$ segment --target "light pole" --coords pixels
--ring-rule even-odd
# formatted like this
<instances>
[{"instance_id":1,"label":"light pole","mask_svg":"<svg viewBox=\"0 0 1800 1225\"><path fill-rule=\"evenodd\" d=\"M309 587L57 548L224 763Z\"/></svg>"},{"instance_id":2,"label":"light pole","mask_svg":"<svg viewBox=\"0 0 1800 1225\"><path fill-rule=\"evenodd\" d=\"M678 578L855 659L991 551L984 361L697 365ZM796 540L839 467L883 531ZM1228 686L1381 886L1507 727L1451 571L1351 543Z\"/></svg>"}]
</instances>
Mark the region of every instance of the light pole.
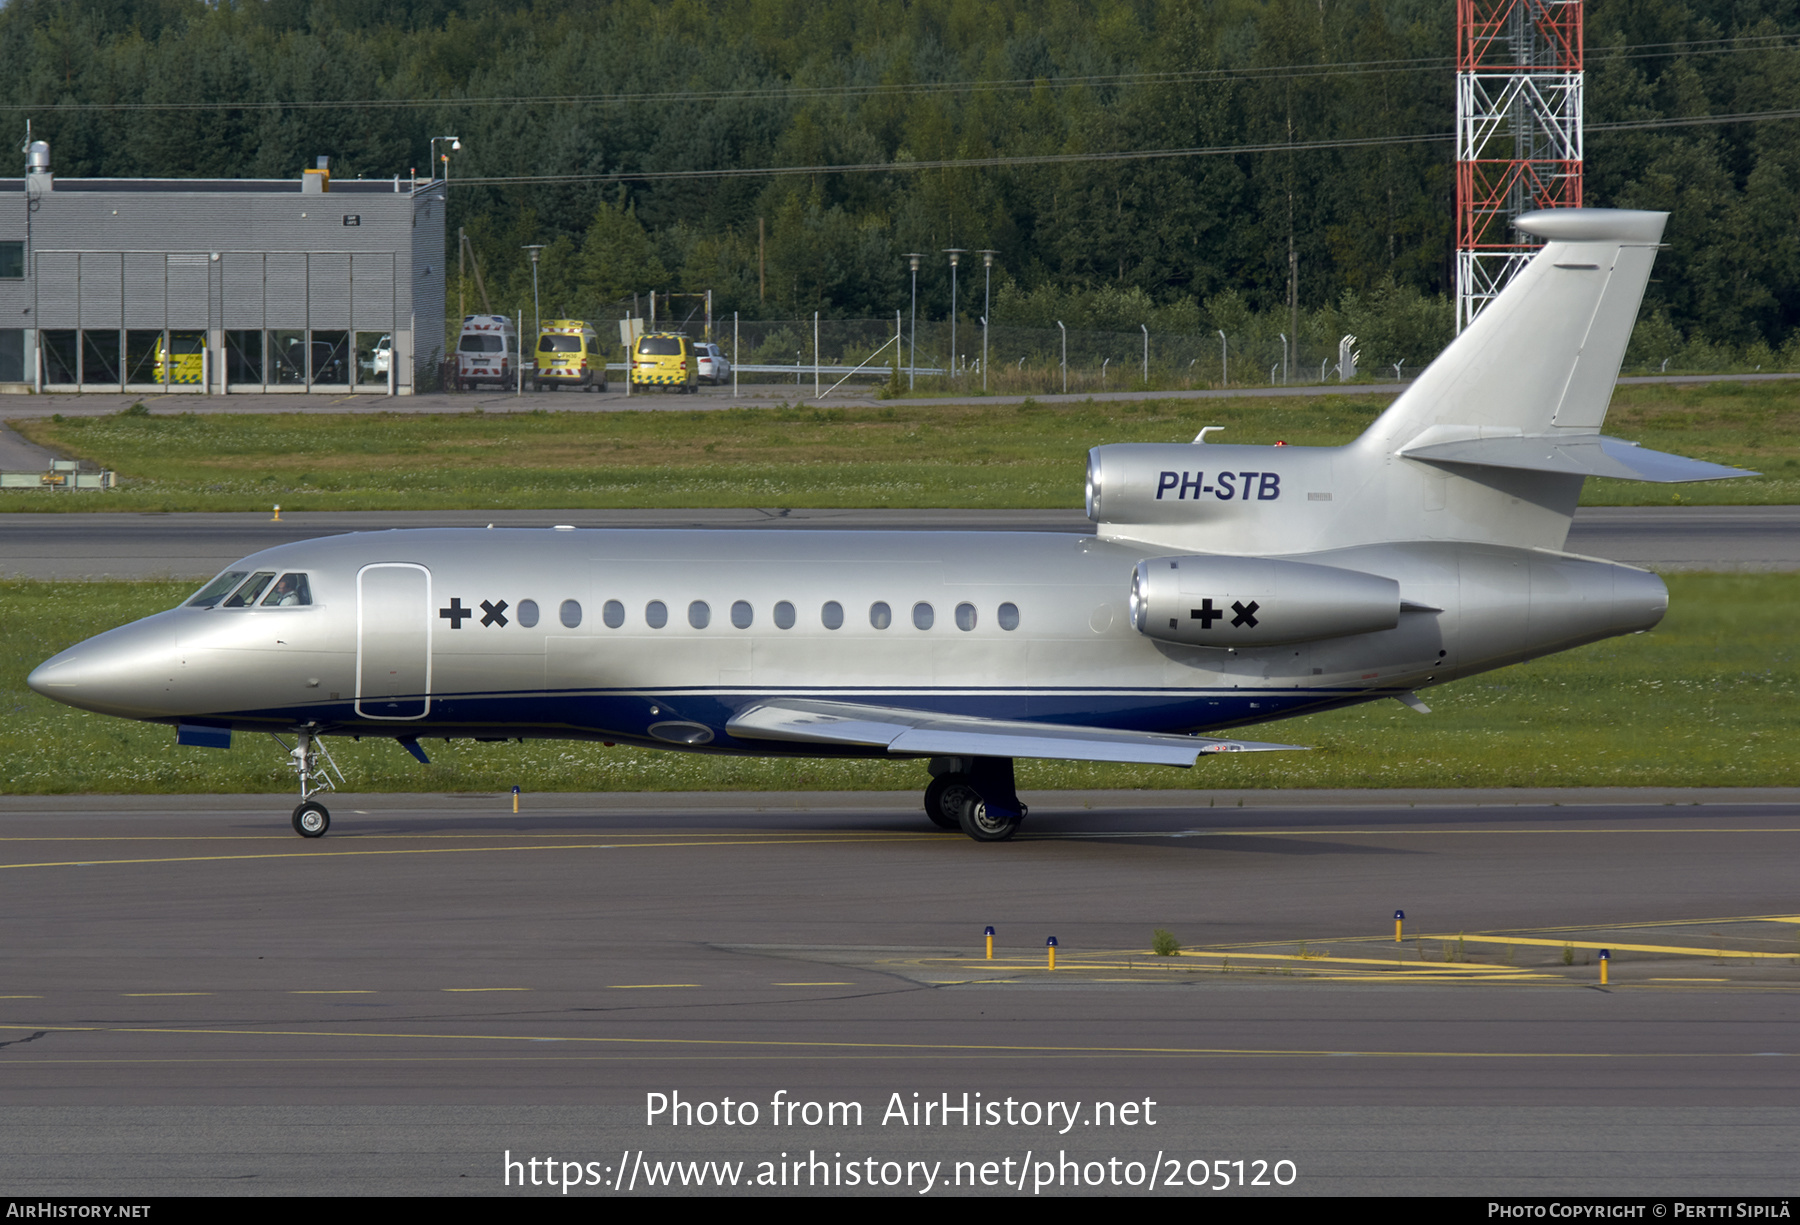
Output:
<instances>
[{"instance_id":1,"label":"light pole","mask_svg":"<svg viewBox=\"0 0 1800 1225\"><path fill-rule=\"evenodd\" d=\"M943 253L948 254L952 276L952 303L951 318L952 332L950 350L950 369L953 376L956 370L957 344L957 271L961 253L967 253L965 249L942 249Z\"/></svg>"},{"instance_id":2,"label":"light pole","mask_svg":"<svg viewBox=\"0 0 1800 1225\"><path fill-rule=\"evenodd\" d=\"M1218 332L1221 340L1221 367L1222 371L1221 386L1228 386L1228 348L1226 335L1221 328Z\"/></svg>"},{"instance_id":3,"label":"light pole","mask_svg":"<svg viewBox=\"0 0 1800 1225\"><path fill-rule=\"evenodd\" d=\"M1066 395L1068 388L1067 346L1066 341L1066 328L1062 320L1058 320L1057 325L1061 333L1062 357L1063 393Z\"/></svg>"},{"instance_id":4,"label":"light pole","mask_svg":"<svg viewBox=\"0 0 1800 1225\"><path fill-rule=\"evenodd\" d=\"M910 262L912 285L912 296L910 330L910 343L911 355L909 361L908 388L913 389L916 376L916 355L917 275L924 253L906 253L906 257Z\"/></svg>"},{"instance_id":5,"label":"light pole","mask_svg":"<svg viewBox=\"0 0 1800 1225\"><path fill-rule=\"evenodd\" d=\"M439 143L448 142L451 151L460 152L462 148L459 137L452 136L431 137L430 144L431 153L434 169L441 164L444 179L447 187L449 176L448 170L449 162L448 152L441 155L436 151Z\"/></svg>"},{"instance_id":6,"label":"light pole","mask_svg":"<svg viewBox=\"0 0 1800 1225\"><path fill-rule=\"evenodd\" d=\"M983 349L982 364L984 393L988 390L989 332L989 320L991 316L991 271L997 251L990 249L984 249L978 253L983 254L984 266L984 313L982 318L983 334Z\"/></svg>"},{"instance_id":7,"label":"light pole","mask_svg":"<svg viewBox=\"0 0 1800 1225\"><path fill-rule=\"evenodd\" d=\"M527 245L522 248L529 253L532 268L534 300L534 327L532 348L534 377L537 372L535 367L536 337L541 327L539 300L538 273L539 255L544 245Z\"/></svg>"},{"instance_id":8,"label":"light pole","mask_svg":"<svg viewBox=\"0 0 1800 1225\"><path fill-rule=\"evenodd\" d=\"M1143 373L1143 377L1146 389L1148 389L1148 366L1149 342L1147 325L1139 324L1144 334Z\"/></svg>"},{"instance_id":9,"label":"light pole","mask_svg":"<svg viewBox=\"0 0 1800 1225\"><path fill-rule=\"evenodd\" d=\"M1282 377L1282 384L1285 385L1288 381L1288 354L1289 342L1286 334L1278 334L1281 340L1283 349L1283 353L1281 365Z\"/></svg>"}]
</instances>

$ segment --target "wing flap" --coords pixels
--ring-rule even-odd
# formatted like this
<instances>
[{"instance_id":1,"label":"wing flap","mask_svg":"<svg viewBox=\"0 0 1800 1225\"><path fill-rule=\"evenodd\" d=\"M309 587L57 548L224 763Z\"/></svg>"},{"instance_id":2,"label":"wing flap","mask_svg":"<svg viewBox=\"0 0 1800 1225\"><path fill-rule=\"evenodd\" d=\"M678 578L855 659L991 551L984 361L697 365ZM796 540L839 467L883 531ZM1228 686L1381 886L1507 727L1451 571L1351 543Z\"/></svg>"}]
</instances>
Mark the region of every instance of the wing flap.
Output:
<instances>
[{"instance_id":1,"label":"wing flap","mask_svg":"<svg viewBox=\"0 0 1800 1225\"><path fill-rule=\"evenodd\" d=\"M1111 729L945 715L853 703L777 700L748 706L728 721L727 732L739 738L884 747L891 753L912 755L1006 757L1194 766L1200 753L1299 750L1302 746Z\"/></svg>"}]
</instances>

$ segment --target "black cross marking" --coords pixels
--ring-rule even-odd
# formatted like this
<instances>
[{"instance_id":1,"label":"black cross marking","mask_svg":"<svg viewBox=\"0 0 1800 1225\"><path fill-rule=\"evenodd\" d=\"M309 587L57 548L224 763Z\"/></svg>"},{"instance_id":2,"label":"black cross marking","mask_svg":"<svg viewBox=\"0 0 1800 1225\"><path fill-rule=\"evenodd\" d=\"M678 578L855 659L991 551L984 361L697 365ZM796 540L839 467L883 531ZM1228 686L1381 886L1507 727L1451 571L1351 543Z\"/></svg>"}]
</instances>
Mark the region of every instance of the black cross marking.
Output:
<instances>
[{"instance_id":1,"label":"black cross marking","mask_svg":"<svg viewBox=\"0 0 1800 1225\"><path fill-rule=\"evenodd\" d=\"M1203 600L1203 608L1191 609L1190 618L1202 620L1202 630L1210 630L1214 621L1225 616L1224 610L1214 609L1211 597Z\"/></svg>"},{"instance_id":2,"label":"black cross marking","mask_svg":"<svg viewBox=\"0 0 1800 1225\"><path fill-rule=\"evenodd\" d=\"M1258 624L1255 614L1259 608L1259 604L1252 600L1247 606L1241 602L1233 602L1233 611L1238 615L1234 617L1231 623L1233 627L1247 626L1253 628Z\"/></svg>"},{"instance_id":3,"label":"black cross marking","mask_svg":"<svg viewBox=\"0 0 1800 1225\"><path fill-rule=\"evenodd\" d=\"M483 599L481 606L484 614L481 620L481 625L485 627L495 625L502 627L508 625L508 618L504 617L504 612L508 606L508 601L502 600L495 604Z\"/></svg>"},{"instance_id":4,"label":"black cross marking","mask_svg":"<svg viewBox=\"0 0 1800 1225\"><path fill-rule=\"evenodd\" d=\"M450 606L439 610L440 618L451 620L453 629L460 629L463 619L475 616L474 610L463 608L460 603L460 597L452 599Z\"/></svg>"}]
</instances>

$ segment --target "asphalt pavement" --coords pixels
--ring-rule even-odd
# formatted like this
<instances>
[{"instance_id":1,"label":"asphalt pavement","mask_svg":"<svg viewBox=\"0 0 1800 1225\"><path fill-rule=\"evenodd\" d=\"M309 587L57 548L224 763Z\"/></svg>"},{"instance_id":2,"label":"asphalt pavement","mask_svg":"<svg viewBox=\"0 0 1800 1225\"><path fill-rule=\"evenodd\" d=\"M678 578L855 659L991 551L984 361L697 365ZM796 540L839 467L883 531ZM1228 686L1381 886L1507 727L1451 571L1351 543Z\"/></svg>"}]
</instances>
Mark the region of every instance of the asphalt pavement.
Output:
<instances>
[{"instance_id":1,"label":"asphalt pavement","mask_svg":"<svg viewBox=\"0 0 1800 1225\"><path fill-rule=\"evenodd\" d=\"M1800 790L1714 793L1070 793L1031 795L1027 830L1011 844L978 844L928 827L913 794L531 795L515 817L506 796L336 796L332 834L312 843L288 832L284 797L0 797L0 1102L7 1125L0 1180L9 1195L563 1194L526 1161L575 1162L576 1194L716 1194L720 1179L787 1178L764 1193L861 1193L852 1165L897 1194L1144 1194L1153 1168L1162 1194L1217 1194L1784 1195L1800 1135L1799 949L1790 865L1800 844ZM1150 951L1159 927L1180 942L1178 956Z\"/></svg>"},{"instance_id":2,"label":"asphalt pavement","mask_svg":"<svg viewBox=\"0 0 1800 1225\"><path fill-rule=\"evenodd\" d=\"M542 526L820 530L1007 530L1093 532L1093 526L1079 510L933 510L730 508L725 509L369 512L287 512L278 520L268 513L127 513L11 514L0 517L0 577L47 579L205 579L241 557L277 544L346 532L434 526ZM1578 512L1567 546L1570 551L1662 570L1792 571L1800 568L1800 506L1585 508Z\"/></svg>"}]
</instances>

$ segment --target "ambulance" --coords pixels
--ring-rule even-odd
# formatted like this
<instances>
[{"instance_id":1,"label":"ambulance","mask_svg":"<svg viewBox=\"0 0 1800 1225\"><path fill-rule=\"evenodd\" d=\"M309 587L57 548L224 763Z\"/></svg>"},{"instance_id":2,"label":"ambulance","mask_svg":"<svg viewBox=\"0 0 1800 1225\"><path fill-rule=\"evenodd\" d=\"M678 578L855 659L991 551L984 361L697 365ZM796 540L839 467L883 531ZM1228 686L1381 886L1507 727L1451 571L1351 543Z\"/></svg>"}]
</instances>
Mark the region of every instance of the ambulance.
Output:
<instances>
[{"instance_id":1,"label":"ambulance","mask_svg":"<svg viewBox=\"0 0 1800 1225\"><path fill-rule=\"evenodd\" d=\"M513 320L501 315L468 315L464 320L456 351L455 389L459 391L483 385L491 385L503 388L514 385L519 357L519 338Z\"/></svg>"},{"instance_id":2,"label":"ambulance","mask_svg":"<svg viewBox=\"0 0 1800 1225\"><path fill-rule=\"evenodd\" d=\"M536 346L533 383L537 390L571 387L605 392L608 388L606 357L595 331L585 320L546 320L541 326Z\"/></svg>"},{"instance_id":3,"label":"ambulance","mask_svg":"<svg viewBox=\"0 0 1800 1225\"><path fill-rule=\"evenodd\" d=\"M199 384L203 381L205 337L201 332L170 332L157 339L155 350L154 382L161 384Z\"/></svg>"},{"instance_id":4,"label":"ambulance","mask_svg":"<svg viewBox=\"0 0 1800 1225\"><path fill-rule=\"evenodd\" d=\"M680 392L691 393L697 390L698 370L693 345L685 336L677 333L649 333L640 337L633 352L630 375L633 387L664 387Z\"/></svg>"}]
</instances>

